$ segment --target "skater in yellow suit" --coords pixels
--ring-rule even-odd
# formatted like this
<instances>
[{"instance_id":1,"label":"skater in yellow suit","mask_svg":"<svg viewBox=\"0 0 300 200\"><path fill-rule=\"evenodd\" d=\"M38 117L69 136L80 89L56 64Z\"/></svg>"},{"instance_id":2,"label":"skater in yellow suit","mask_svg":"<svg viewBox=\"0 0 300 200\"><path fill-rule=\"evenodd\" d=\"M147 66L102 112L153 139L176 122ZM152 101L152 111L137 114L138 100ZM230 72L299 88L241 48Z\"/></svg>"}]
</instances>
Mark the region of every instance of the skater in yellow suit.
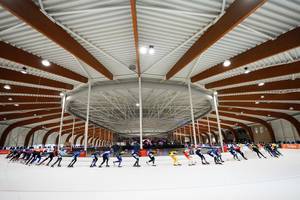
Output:
<instances>
[{"instance_id":1,"label":"skater in yellow suit","mask_svg":"<svg viewBox=\"0 0 300 200\"><path fill-rule=\"evenodd\" d=\"M173 161L173 165L176 166L182 165L178 162L177 151L171 151L170 150L169 155L172 159Z\"/></svg>"}]
</instances>

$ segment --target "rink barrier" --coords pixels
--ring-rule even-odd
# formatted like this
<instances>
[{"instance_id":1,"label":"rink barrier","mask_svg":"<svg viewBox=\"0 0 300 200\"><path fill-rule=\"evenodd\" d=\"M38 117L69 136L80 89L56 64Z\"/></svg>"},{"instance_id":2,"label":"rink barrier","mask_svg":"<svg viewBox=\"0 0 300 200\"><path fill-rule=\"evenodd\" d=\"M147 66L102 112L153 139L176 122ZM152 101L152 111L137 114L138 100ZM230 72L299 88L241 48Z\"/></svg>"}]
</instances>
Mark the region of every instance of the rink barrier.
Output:
<instances>
[{"instance_id":1,"label":"rink barrier","mask_svg":"<svg viewBox=\"0 0 300 200\"><path fill-rule=\"evenodd\" d=\"M0 150L0 154L9 154L10 150Z\"/></svg>"},{"instance_id":2,"label":"rink barrier","mask_svg":"<svg viewBox=\"0 0 300 200\"><path fill-rule=\"evenodd\" d=\"M288 149L300 149L300 144L281 144L281 148Z\"/></svg>"}]
</instances>

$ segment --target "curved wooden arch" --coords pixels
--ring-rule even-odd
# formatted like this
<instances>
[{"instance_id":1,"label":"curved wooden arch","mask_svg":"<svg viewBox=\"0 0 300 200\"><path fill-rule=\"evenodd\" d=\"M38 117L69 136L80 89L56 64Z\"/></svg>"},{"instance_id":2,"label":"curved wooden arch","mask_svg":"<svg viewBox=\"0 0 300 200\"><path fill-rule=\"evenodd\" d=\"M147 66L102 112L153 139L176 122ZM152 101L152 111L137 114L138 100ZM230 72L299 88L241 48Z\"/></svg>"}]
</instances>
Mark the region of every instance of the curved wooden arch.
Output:
<instances>
[{"instance_id":1,"label":"curved wooden arch","mask_svg":"<svg viewBox=\"0 0 300 200\"><path fill-rule=\"evenodd\" d=\"M55 140L55 144L58 145L59 135L57 135ZM88 136L88 139L92 138L92 136ZM81 141L85 138L83 137ZM64 141L67 142L67 141L68 140ZM82 142L81 143L82 145Z\"/></svg>"},{"instance_id":2,"label":"curved wooden arch","mask_svg":"<svg viewBox=\"0 0 300 200\"><path fill-rule=\"evenodd\" d=\"M72 137L72 133L68 133L70 134L66 137L66 142L70 142L70 138Z\"/></svg>"},{"instance_id":3,"label":"curved wooden arch","mask_svg":"<svg viewBox=\"0 0 300 200\"><path fill-rule=\"evenodd\" d=\"M222 112L219 112L220 115L232 118L239 119L246 121L257 123L258 123L266 127L271 137L273 143L274 142L276 141L275 136L275 135L272 128L270 124L269 124L265 121L261 119L253 117L247 116L242 116L240 115L238 116L234 114Z\"/></svg>"},{"instance_id":4,"label":"curved wooden arch","mask_svg":"<svg viewBox=\"0 0 300 200\"><path fill-rule=\"evenodd\" d=\"M222 111L226 111L238 113L248 114L261 116L268 117L272 117L281 118L286 120L293 124L296 129L299 136L300 136L300 123L297 119L292 116L288 114L279 112L263 110L252 110L243 108L227 107L219 107L219 110Z\"/></svg>"},{"instance_id":5,"label":"curved wooden arch","mask_svg":"<svg viewBox=\"0 0 300 200\"><path fill-rule=\"evenodd\" d=\"M40 118L36 118L25 120L19 121L12 124L7 127L3 132L0 139L0 146L4 146L6 141L7 137L9 134L13 129L18 127L27 125L41 122L54 119L56 118L60 118L62 116L59 114L52 114L54 115L45 116ZM64 114L65 118L66 117L70 115L67 113Z\"/></svg>"},{"instance_id":6,"label":"curved wooden arch","mask_svg":"<svg viewBox=\"0 0 300 200\"><path fill-rule=\"evenodd\" d=\"M27 134L24 141L24 146L28 146L29 142L29 140L34 133L39 130L43 129L43 127L45 128L49 128L58 126L60 125L60 121L57 122L51 123L49 123L43 124L32 128ZM65 120L64 119L63 124L66 124L73 123L73 119L69 120ZM79 119L75 119L75 122L82 121ZM60 120L59 118L58 120Z\"/></svg>"},{"instance_id":7,"label":"curved wooden arch","mask_svg":"<svg viewBox=\"0 0 300 200\"><path fill-rule=\"evenodd\" d=\"M224 124L220 124L221 128L224 129L229 130L227 131L231 132L234 137L235 140L237 140L237 136L236 132L233 128L229 126ZM218 127L216 122L210 121L210 129L214 131L218 131ZM228 142L228 137L223 133L225 132L221 131L223 138L226 143ZM204 124L202 125L207 126L207 122L200 121L200 124Z\"/></svg>"},{"instance_id":8,"label":"curved wooden arch","mask_svg":"<svg viewBox=\"0 0 300 200\"><path fill-rule=\"evenodd\" d=\"M221 122L222 123L223 123L234 126L239 126L243 128L248 134L251 140L254 141L254 137L252 129L250 127L243 123L235 121L227 120L222 119ZM214 118L209 118L210 121L216 122L218 121Z\"/></svg>"},{"instance_id":9,"label":"curved wooden arch","mask_svg":"<svg viewBox=\"0 0 300 200\"><path fill-rule=\"evenodd\" d=\"M56 128L51 129L47 131L43 138L42 143L44 145L45 145L50 135L55 133L59 131L60 127L56 127ZM72 123L71 125L66 125L62 127L62 135L68 132L69 131L71 131L73 127ZM84 123L80 123L80 124L75 125L75 127L74 131L80 129L80 130L84 128Z\"/></svg>"},{"instance_id":10,"label":"curved wooden arch","mask_svg":"<svg viewBox=\"0 0 300 200\"><path fill-rule=\"evenodd\" d=\"M82 134L79 134L75 136L74 141L74 145L78 144L77 143L78 138L82 136Z\"/></svg>"}]
</instances>

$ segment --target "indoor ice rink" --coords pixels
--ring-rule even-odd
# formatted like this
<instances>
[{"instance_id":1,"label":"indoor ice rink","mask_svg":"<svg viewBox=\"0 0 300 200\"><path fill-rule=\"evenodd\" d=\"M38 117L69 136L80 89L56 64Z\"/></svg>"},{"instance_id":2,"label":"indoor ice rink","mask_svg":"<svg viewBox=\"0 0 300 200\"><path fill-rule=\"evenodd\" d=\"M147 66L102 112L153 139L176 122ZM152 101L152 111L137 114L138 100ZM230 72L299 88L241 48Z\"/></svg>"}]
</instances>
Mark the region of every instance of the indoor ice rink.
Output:
<instances>
[{"instance_id":1,"label":"indoor ice rink","mask_svg":"<svg viewBox=\"0 0 300 200\"><path fill-rule=\"evenodd\" d=\"M279 199L298 200L300 195L300 112L300 0L0 0L0 200L69 199L188 199L192 198L217 199Z\"/></svg>"}]
</instances>

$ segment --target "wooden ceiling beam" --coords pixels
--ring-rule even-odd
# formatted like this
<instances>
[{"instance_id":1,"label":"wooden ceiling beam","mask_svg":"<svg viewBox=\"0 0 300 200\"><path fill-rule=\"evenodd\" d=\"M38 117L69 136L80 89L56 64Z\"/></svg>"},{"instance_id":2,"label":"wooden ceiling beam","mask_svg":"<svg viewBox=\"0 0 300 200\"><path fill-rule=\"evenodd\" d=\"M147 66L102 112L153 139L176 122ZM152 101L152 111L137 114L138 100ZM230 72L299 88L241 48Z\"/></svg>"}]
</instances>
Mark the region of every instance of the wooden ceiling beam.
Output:
<instances>
[{"instance_id":1,"label":"wooden ceiling beam","mask_svg":"<svg viewBox=\"0 0 300 200\"><path fill-rule=\"evenodd\" d=\"M20 72L13 70L6 69L4 68L0 68L0 79L10 81L18 82L23 83L32 84L40 86L46 86L54 88L64 89L67 90L71 90L73 89L73 85L45 78L29 74L24 74Z\"/></svg>"},{"instance_id":2,"label":"wooden ceiling beam","mask_svg":"<svg viewBox=\"0 0 300 200\"><path fill-rule=\"evenodd\" d=\"M299 61L291 63L285 64L265 68L251 72L248 74L243 74L228 78L213 82L204 85L208 89L221 87L242 83L251 82L266 79L272 78L289 75L300 73L300 61Z\"/></svg>"},{"instance_id":3,"label":"wooden ceiling beam","mask_svg":"<svg viewBox=\"0 0 300 200\"><path fill-rule=\"evenodd\" d=\"M269 40L255 47L236 56L230 59L231 63L230 67L224 67L222 63L216 65L204 71L199 73L191 78L191 82L195 82L223 73L246 65L269 57L292 49L300 46L300 27L298 27L281 35L273 40Z\"/></svg>"},{"instance_id":4,"label":"wooden ceiling beam","mask_svg":"<svg viewBox=\"0 0 300 200\"><path fill-rule=\"evenodd\" d=\"M139 40L138 31L137 18L136 5L136 1L134 0L130 0L131 9L131 13L132 23L134 37L136 57L137 71L139 77L141 73L140 61L139 54Z\"/></svg>"},{"instance_id":5,"label":"wooden ceiling beam","mask_svg":"<svg viewBox=\"0 0 300 200\"><path fill-rule=\"evenodd\" d=\"M56 109L42 110L32 111L21 113L18 112L6 114L0 114L0 121L3 121L17 119L29 117L39 117L43 115L46 115L56 113L60 113L61 111L61 109L59 108L54 108Z\"/></svg>"},{"instance_id":6,"label":"wooden ceiling beam","mask_svg":"<svg viewBox=\"0 0 300 200\"><path fill-rule=\"evenodd\" d=\"M228 101L253 101L257 100L270 101L299 101L300 99L300 92L292 92L290 93L274 94L266 93L252 94L246 95L248 94L242 95L237 95L223 96L219 96L218 98L219 102Z\"/></svg>"},{"instance_id":7,"label":"wooden ceiling beam","mask_svg":"<svg viewBox=\"0 0 300 200\"><path fill-rule=\"evenodd\" d=\"M273 90L279 90L296 89L300 88L300 79L295 79L297 80L286 80L270 82L265 83L263 86L258 86L258 84L254 84L250 85L235 87L224 89L217 90L218 92L218 94L233 94L238 93L257 92L263 92Z\"/></svg>"},{"instance_id":8,"label":"wooden ceiling beam","mask_svg":"<svg viewBox=\"0 0 300 200\"><path fill-rule=\"evenodd\" d=\"M18 111L33 110L37 109L42 109L47 110L53 108L57 108L61 107L60 103L48 103L50 104L43 103L39 103L37 104L19 104L18 106L12 105L0 105L0 112L5 112Z\"/></svg>"},{"instance_id":9,"label":"wooden ceiling beam","mask_svg":"<svg viewBox=\"0 0 300 200\"><path fill-rule=\"evenodd\" d=\"M253 0L249 1L239 0L235 0L226 11L224 15L213 25L205 31L203 35L194 43L169 71L166 75L166 79L169 79L181 70L192 61L201 54L214 44L226 34L239 24L267 1L265 0Z\"/></svg>"},{"instance_id":10,"label":"wooden ceiling beam","mask_svg":"<svg viewBox=\"0 0 300 200\"><path fill-rule=\"evenodd\" d=\"M87 78L83 76L65 68L54 63L53 63L48 67L46 67L42 65L42 61L43 59L37 56L18 48L6 43L2 41L0 41L0 57L7 60L27 66L46 72L53 74L71 79L80 82L85 83L89 80Z\"/></svg>"},{"instance_id":11,"label":"wooden ceiling beam","mask_svg":"<svg viewBox=\"0 0 300 200\"><path fill-rule=\"evenodd\" d=\"M266 109L274 109L285 110L289 110L300 111L300 104L298 103L277 103L271 102L273 103L264 102L260 102L257 104L254 102L219 102L219 105L222 106L226 106L243 107L257 108Z\"/></svg>"},{"instance_id":12,"label":"wooden ceiling beam","mask_svg":"<svg viewBox=\"0 0 300 200\"><path fill-rule=\"evenodd\" d=\"M10 12L15 16L38 31L45 36L84 62L95 69L95 70L99 72L112 81L113 77L111 72L105 68L106 67L102 64L90 53L78 42L71 36L61 27L51 20L41 10L33 1L25 0L27 1L13 0L0 0L0 5L4 8Z\"/></svg>"},{"instance_id":13,"label":"wooden ceiling beam","mask_svg":"<svg viewBox=\"0 0 300 200\"><path fill-rule=\"evenodd\" d=\"M48 102L61 102L61 98L50 97L36 96L26 96L8 95L1 95L0 102L1 103L11 103L9 104L20 103L31 102L31 103ZM11 99L11 100L8 99L12 98Z\"/></svg>"},{"instance_id":14,"label":"wooden ceiling beam","mask_svg":"<svg viewBox=\"0 0 300 200\"><path fill-rule=\"evenodd\" d=\"M60 92L61 91L46 89L36 87L20 86L22 85L9 84L11 87L11 89L9 90L4 89L4 85L6 84L0 83L0 92L3 93L21 94L25 94L40 95L46 95L59 96Z\"/></svg>"}]
</instances>

